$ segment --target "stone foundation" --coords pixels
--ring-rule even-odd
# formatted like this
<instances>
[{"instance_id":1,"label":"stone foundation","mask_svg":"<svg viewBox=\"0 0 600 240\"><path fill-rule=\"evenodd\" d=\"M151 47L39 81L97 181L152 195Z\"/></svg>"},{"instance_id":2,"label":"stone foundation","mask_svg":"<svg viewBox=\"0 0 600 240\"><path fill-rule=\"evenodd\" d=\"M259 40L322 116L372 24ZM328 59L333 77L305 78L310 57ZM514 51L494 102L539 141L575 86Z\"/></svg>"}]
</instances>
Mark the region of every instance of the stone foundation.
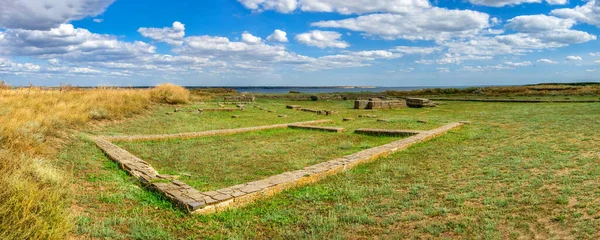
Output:
<instances>
[{"instance_id":1,"label":"stone foundation","mask_svg":"<svg viewBox=\"0 0 600 240\"><path fill-rule=\"evenodd\" d=\"M406 98L406 103L408 106L409 107L414 108L431 107L435 107L436 105L435 103L428 99L422 98Z\"/></svg>"},{"instance_id":2,"label":"stone foundation","mask_svg":"<svg viewBox=\"0 0 600 240\"><path fill-rule=\"evenodd\" d=\"M345 128L335 127L326 127L320 126L302 125L290 125L287 127L297 129L303 129L314 130L330 132L342 132L346 129Z\"/></svg>"},{"instance_id":3,"label":"stone foundation","mask_svg":"<svg viewBox=\"0 0 600 240\"><path fill-rule=\"evenodd\" d=\"M240 95L238 96L232 96L224 97L224 101L233 102L255 102L255 98L254 96L250 96Z\"/></svg>"},{"instance_id":4,"label":"stone foundation","mask_svg":"<svg viewBox=\"0 0 600 240\"><path fill-rule=\"evenodd\" d=\"M101 137L93 138L99 148L103 150L107 156L118 163L126 171L137 178L150 188L164 195L175 204L188 212L198 214L209 214L226 210L230 208L243 206L255 201L271 196L288 189L316 182L326 177L355 167L360 164L375 160L405 149L414 144L426 141L441 135L449 131L460 127L467 122L452 123L433 130L420 132L416 135L377 147L361 151L356 153L301 169L276 175L257 181L237 185L215 191L201 192L178 180L173 180L168 176L161 175L146 162L113 144ZM229 130L219 130L223 133L233 133L240 132L239 128ZM153 137L126 137L122 139L153 139ZM206 136L215 135L214 131L209 134L192 133L193 136ZM256 127L245 129L268 129L274 127L270 126Z\"/></svg>"},{"instance_id":5,"label":"stone foundation","mask_svg":"<svg viewBox=\"0 0 600 240\"><path fill-rule=\"evenodd\" d=\"M208 136L227 135L248 132L264 130L282 128L286 128L290 125L309 125L313 124L330 123L334 121L326 119L325 120L321 120L302 122L283 124L278 124L262 126L241 128L233 129L215 130L199 132L193 132L173 134L142 135L120 136L101 136L100 138L110 141L130 141L140 141L159 140L189 138L204 137Z\"/></svg>"},{"instance_id":6,"label":"stone foundation","mask_svg":"<svg viewBox=\"0 0 600 240\"><path fill-rule=\"evenodd\" d=\"M373 110L384 109L397 109L406 108L407 106L405 101L401 100L384 100L377 98L371 98L373 99L365 100L356 100L355 102L354 109L369 109Z\"/></svg>"},{"instance_id":7,"label":"stone foundation","mask_svg":"<svg viewBox=\"0 0 600 240\"><path fill-rule=\"evenodd\" d=\"M398 136L412 136L417 135L423 132L424 131L412 130L403 130L383 129L372 129L363 128L355 130L355 133L359 134L374 135Z\"/></svg>"}]
</instances>

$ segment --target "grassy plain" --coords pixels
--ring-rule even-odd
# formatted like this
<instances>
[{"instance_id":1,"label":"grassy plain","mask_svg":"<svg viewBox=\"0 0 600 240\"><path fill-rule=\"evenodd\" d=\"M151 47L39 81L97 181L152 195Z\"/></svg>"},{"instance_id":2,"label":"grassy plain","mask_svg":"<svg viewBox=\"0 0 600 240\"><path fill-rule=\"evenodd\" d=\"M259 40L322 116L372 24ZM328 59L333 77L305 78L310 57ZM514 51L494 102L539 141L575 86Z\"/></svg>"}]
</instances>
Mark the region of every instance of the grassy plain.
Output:
<instances>
[{"instance_id":1,"label":"grassy plain","mask_svg":"<svg viewBox=\"0 0 600 240\"><path fill-rule=\"evenodd\" d=\"M255 104L276 111L272 113L247 106L248 111L239 113L206 113L202 115L184 112L168 115L174 107L158 106L145 116L112 124L87 128L58 153L58 164L72 176L73 210L76 217L76 228L72 237L120 239L280 238L477 238L495 239L518 238L577 238L592 239L600 237L600 154L598 150L600 140L599 103L494 103L448 102L436 108L412 109L372 112L381 118L391 120L387 123L357 116L368 112L351 109L352 101L310 101L260 100ZM352 129L362 127L418 129L430 129L445 123L469 119L473 124L402 152L329 178L316 184L284 192L272 198L246 207L208 216L189 216L178 210L162 197L146 190L101 153L85 136L97 134L113 135L187 132L319 119L334 119L336 123ZM325 116L285 109L286 104L296 104L311 108L338 110L337 116ZM341 117L354 117L357 121L342 123ZM206 140L186 140L191 147ZM419 124L416 120L428 120L428 124ZM232 114L241 115L238 119L229 118ZM278 114L287 114L288 118L278 118ZM191 110L199 106L187 105ZM208 146L218 146L216 141ZM188 156L187 150L180 153Z\"/></svg>"}]
</instances>

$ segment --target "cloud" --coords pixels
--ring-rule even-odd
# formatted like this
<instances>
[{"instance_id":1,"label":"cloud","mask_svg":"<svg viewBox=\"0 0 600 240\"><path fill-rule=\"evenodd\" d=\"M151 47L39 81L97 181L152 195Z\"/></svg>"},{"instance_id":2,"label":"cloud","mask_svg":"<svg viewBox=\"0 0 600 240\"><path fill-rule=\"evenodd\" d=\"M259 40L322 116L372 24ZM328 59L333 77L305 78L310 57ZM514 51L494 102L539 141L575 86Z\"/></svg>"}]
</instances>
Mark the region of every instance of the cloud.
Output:
<instances>
[{"instance_id":1,"label":"cloud","mask_svg":"<svg viewBox=\"0 0 600 240\"><path fill-rule=\"evenodd\" d=\"M574 24L575 26L576 21L571 19L564 19L551 16L543 15L526 15L524 16L519 16L509 20L505 27L519 32L534 33L558 29L570 29Z\"/></svg>"},{"instance_id":2,"label":"cloud","mask_svg":"<svg viewBox=\"0 0 600 240\"><path fill-rule=\"evenodd\" d=\"M583 60L583 58L579 56L568 56L564 59L570 61L579 61Z\"/></svg>"},{"instance_id":3,"label":"cloud","mask_svg":"<svg viewBox=\"0 0 600 240\"><path fill-rule=\"evenodd\" d=\"M347 42L341 40L342 34L338 33L339 32L327 31L314 30L309 32L300 34L295 37L296 41L306 45L313 46L320 48L346 48L350 46Z\"/></svg>"},{"instance_id":4,"label":"cloud","mask_svg":"<svg viewBox=\"0 0 600 240\"><path fill-rule=\"evenodd\" d=\"M593 52L588 54L591 56L596 57L600 57L600 52Z\"/></svg>"},{"instance_id":5,"label":"cloud","mask_svg":"<svg viewBox=\"0 0 600 240\"><path fill-rule=\"evenodd\" d=\"M247 32L244 32L242 35L242 41L249 44L257 44L262 43L262 39L259 37L257 37Z\"/></svg>"},{"instance_id":6,"label":"cloud","mask_svg":"<svg viewBox=\"0 0 600 240\"><path fill-rule=\"evenodd\" d=\"M51 28L57 27L61 24L76 20L82 19L86 17L94 17L104 12L108 6L112 4L115 0L0 0L0 28L36 30L47 30Z\"/></svg>"},{"instance_id":7,"label":"cloud","mask_svg":"<svg viewBox=\"0 0 600 240\"><path fill-rule=\"evenodd\" d=\"M346 0L237 0L247 8L258 11L273 10L282 13L290 13L298 9L307 12L335 12L347 15L350 14L374 13L378 12L397 13L404 13L411 12L417 9L431 7L431 6L428 0L354 0L350 1Z\"/></svg>"},{"instance_id":8,"label":"cloud","mask_svg":"<svg viewBox=\"0 0 600 240\"><path fill-rule=\"evenodd\" d=\"M161 42L165 42L172 45L181 45L183 39L185 35L185 25L177 21L172 24L172 27L156 28L147 28L143 27L138 29L138 31L142 36Z\"/></svg>"},{"instance_id":9,"label":"cloud","mask_svg":"<svg viewBox=\"0 0 600 240\"><path fill-rule=\"evenodd\" d=\"M472 4L477 5L481 5L495 7L500 7L518 5L528 3L540 3L543 1L541 0L469 0ZM551 5L562 5L566 4L569 0L546 0L547 3Z\"/></svg>"},{"instance_id":10,"label":"cloud","mask_svg":"<svg viewBox=\"0 0 600 240\"><path fill-rule=\"evenodd\" d=\"M505 62L504 64L508 66L515 67L522 67L534 65L529 61L525 61L523 62Z\"/></svg>"},{"instance_id":11,"label":"cloud","mask_svg":"<svg viewBox=\"0 0 600 240\"><path fill-rule=\"evenodd\" d=\"M410 55L417 54L424 55L428 55L441 51L441 47L420 47L402 46L398 46L393 48L389 51L396 52Z\"/></svg>"},{"instance_id":12,"label":"cloud","mask_svg":"<svg viewBox=\"0 0 600 240\"><path fill-rule=\"evenodd\" d=\"M0 54L16 56L31 56L49 59L58 56L64 59L68 59L80 61L101 61L133 58L138 55L143 54L153 54L155 51L155 47L146 43L138 41L132 42L123 42L118 40L113 36L90 33L87 29L75 28L70 24L61 24L59 27L44 31L38 30L9 29L0 36Z\"/></svg>"},{"instance_id":13,"label":"cloud","mask_svg":"<svg viewBox=\"0 0 600 240\"><path fill-rule=\"evenodd\" d=\"M297 0L237 0L244 6L249 9L261 11L266 10L274 10L278 12L284 13L288 13L292 12L296 9L298 4Z\"/></svg>"},{"instance_id":14,"label":"cloud","mask_svg":"<svg viewBox=\"0 0 600 240\"><path fill-rule=\"evenodd\" d=\"M443 73L447 73L450 72L450 69L448 68L439 67L441 68L436 68L439 72Z\"/></svg>"},{"instance_id":15,"label":"cloud","mask_svg":"<svg viewBox=\"0 0 600 240\"><path fill-rule=\"evenodd\" d=\"M287 37L287 33L281 30L277 29L265 39L268 41L275 42L279 42L283 43L285 42L289 42L288 38Z\"/></svg>"},{"instance_id":16,"label":"cloud","mask_svg":"<svg viewBox=\"0 0 600 240\"><path fill-rule=\"evenodd\" d=\"M425 10L412 12L402 14L391 14L387 13L366 15L348 19L316 22L310 25L325 28L339 28L366 33L368 35L375 35L385 39L431 40L447 39L457 37L466 37L474 35L480 32L489 26L490 19L488 14L469 10L451 10L440 8L433 8Z\"/></svg>"},{"instance_id":17,"label":"cloud","mask_svg":"<svg viewBox=\"0 0 600 240\"><path fill-rule=\"evenodd\" d=\"M296 67L296 69L306 71L313 71L331 69L341 68L345 68L362 67L371 66L370 62L382 59L392 59L397 58L402 56L391 52L383 50L372 50L370 51L348 52L343 54L331 55L320 57L315 59L311 59L305 63Z\"/></svg>"},{"instance_id":18,"label":"cloud","mask_svg":"<svg viewBox=\"0 0 600 240\"><path fill-rule=\"evenodd\" d=\"M482 65L474 66L462 66L464 67L460 70L466 71L473 72L480 72L493 71L504 70L513 69L513 68L506 66L505 66L501 64L497 64L499 65L488 65L480 66Z\"/></svg>"},{"instance_id":19,"label":"cloud","mask_svg":"<svg viewBox=\"0 0 600 240\"><path fill-rule=\"evenodd\" d=\"M595 69L586 69L586 72L594 72L597 70Z\"/></svg>"},{"instance_id":20,"label":"cloud","mask_svg":"<svg viewBox=\"0 0 600 240\"><path fill-rule=\"evenodd\" d=\"M101 23L105 20L103 19L96 18L92 20L94 21L93 22L97 23Z\"/></svg>"},{"instance_id":21,"label":"cloud","mask_svg":"<svg viewBox=\"0 0 600 240\"><path fill-rule=\"evenodd\" d=\"M538 63L553 64L558 64L558 62L550 60L551 59L541 59L537 60Z\"/></svg>"},{"instance_id":22,"label":"cloud","mask_svg":"<svg viewBox=\"0 0 600 240\"><path fill-rule=\"evenodd\" d=\"M571 9L567 8L551 10L551 14L564 18L574 19L575 20L600 27L600 0L589 0L585 5L576 7Z\"/></svg>"},{"instance_id":23,"label":"cloud","mask_svg":"<svg viewBox=\"0 0 600 240\"><path fill-rule=\"evenodd\" d=\"M595 62L593 63L600 64L600 60L595 60L597 61L593 61Z\"/></svg>"}]
</instances>

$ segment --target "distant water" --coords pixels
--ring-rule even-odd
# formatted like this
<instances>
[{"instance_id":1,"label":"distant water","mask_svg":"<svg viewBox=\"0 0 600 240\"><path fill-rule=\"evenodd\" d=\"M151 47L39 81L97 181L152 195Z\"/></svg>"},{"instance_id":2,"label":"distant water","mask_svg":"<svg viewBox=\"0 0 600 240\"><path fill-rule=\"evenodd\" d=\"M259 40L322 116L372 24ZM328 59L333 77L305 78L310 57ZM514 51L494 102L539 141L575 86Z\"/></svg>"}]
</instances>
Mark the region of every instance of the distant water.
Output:
<instances>
[{"instance_id":1,"label":"distant water","mask_svg":"<svg viewBox=\"0 0 600 240\"><path fill-rule=\"evenodd\" d=\"M291 91L296 91L302 93L324 93L347 92L374 92L395 91L418 90L428 88L467 88L471 86L459 86L457 87L347 87L349 88L343 87L222 87L225 88L229 88L234 89L238 92L258 93L263 94L281 94L288 93ZM191 88L204 88L202 87L188 87Z\"/></svg>"}]
</instances>

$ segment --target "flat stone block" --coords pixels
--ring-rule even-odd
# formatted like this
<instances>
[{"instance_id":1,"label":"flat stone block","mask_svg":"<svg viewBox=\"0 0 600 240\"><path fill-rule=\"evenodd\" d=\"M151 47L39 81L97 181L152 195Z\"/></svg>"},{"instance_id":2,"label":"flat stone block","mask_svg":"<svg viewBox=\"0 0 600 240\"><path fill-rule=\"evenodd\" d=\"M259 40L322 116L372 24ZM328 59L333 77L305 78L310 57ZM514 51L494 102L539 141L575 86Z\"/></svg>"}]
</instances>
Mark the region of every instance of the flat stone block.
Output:
<instances>
[{"instance_id":1,"label":"flat stone block","mask_svg":"<svg viewBox=\"0 0 600 240\"><path fill-rule=\"evenodd\" d=\"M359 134L374 135L398 136L412 136L417 135L423 133L423 131L415 130L403 130L383 129L374 129L363 128L355 130L355 133Z\"/></svg>"},{"instance_id":2,"label":"flat stone block","mask_svg":"<svg viewBox=\"0 0 600 240\"><path fill-rule=\"evenodd\" d=\"M330 132L342 132L346 129L345 128L337 127L326 127L316 126L298 125L290 125L287 127L295 129L301 129L314 130Z\"/></svg>"}]
</instances>

